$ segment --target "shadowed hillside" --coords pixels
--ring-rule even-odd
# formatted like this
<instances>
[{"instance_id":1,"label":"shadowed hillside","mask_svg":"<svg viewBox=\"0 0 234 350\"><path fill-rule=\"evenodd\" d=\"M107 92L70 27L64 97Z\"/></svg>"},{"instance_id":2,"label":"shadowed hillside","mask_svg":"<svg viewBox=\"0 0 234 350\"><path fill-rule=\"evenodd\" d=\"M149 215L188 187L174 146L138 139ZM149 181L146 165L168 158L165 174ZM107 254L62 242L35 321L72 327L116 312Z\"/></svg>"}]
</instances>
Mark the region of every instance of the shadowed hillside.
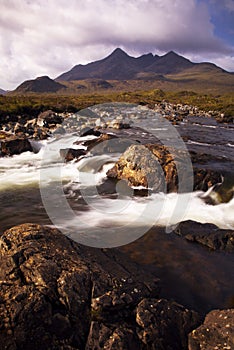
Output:
<instances>
[{"instance_id":1,"label":"shadowed hillside","mask_svg":"<svg viewBox=\"0 0 234 350\"><path fill-rule=\"evenodd\" d=\"M25 93L29 92L31 93L52 92L56 92L67 87L51 79L47 76L41 76L43 77L39 77L34 80L29 80L24 82L16 88L15 93Z\"/></svg>"}]
</instances>

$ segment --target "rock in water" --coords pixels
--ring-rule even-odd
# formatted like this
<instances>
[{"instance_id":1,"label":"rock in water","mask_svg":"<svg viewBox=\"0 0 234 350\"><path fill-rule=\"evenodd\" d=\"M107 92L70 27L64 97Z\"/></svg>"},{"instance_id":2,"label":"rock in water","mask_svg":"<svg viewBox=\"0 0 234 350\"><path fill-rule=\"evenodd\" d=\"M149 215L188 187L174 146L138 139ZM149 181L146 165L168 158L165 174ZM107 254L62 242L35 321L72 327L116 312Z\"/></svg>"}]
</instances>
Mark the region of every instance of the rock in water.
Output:
<instances>
[{"instance_id":1,"label":"rock in water","mask_svg":"<svg viewBox=\"0 0 234 350\"><path fill-rule=\"evenodd\" d=\"M186 190L187 191L187 185L191 184L190 190L207 190L207 189L221 180L221 175L217 172L207 169L193 168L193 172L188 171L188 162L186 161L188 154L184 151L158 144L147 144L143 145L133 145L129 146L116 163L115 166L106 173L109 178L122 179L128 181L129 186L142 186L158 192L177 192L181 184L185 184Z\"/></svg>"},{"instance_id":2,"label":"rock in water","mask_svg":"<svg viewBox=\"0 0 234 350\"><path fill-rule=\"evenodd\" d=\"M69 148L67 149L60 149L60 154L61 158L63 158L66 162L70 161L74 159L79 159L86 154L85 150L81 149L75 149Z\"/></svg>"},{"instance_id":3,"label":"rock in water","mask_svg":"<svg viewBox=\"0 0 234 350\"><path fill-rule=\"evenodd\" d=\"M24 137L20 137L0 131L0 156L11 156L16 154L20 154L23 152L29 151L33 151L32 147L28 139Z\"/></svg>"},{"instance_id":4,"label":"rock in water","mask_svg":"<svg viewBox=\"0 0 234 350\"><path fill-rule=\"evenodd\" d=\"M187 334L200 325L198 315L173 302L157 300L159 292L158 280L153 276L126 258L126 256L115 249L106 250L85 247L75 243L55 229L48 228L33 224L25 224L13 228L5 232L0 239L0 262L1 266L0 275L0 348L16 350L31 349L86 349L155 349L162 350L166 349L180 350L187 349Z\"/></svg>"},{"instance_id":5,"label":"rock in water","mask_svg":"<svg viewBox=\"0 0 234 350\"><path fill-rule=\"evenodd\" d=\"M234 309L228 309L226 310L213 310L207 315L203 324L189 335L189 350L230 350L234 349Z\"/></svg>"},{"instance_id":6,"label":"rock in water","mask_svg":"<svg viewBox=\"0 0 234 350\"><path fill-rule=\"evenodd\" d=\"M178 179L177 168L178 164L183 170L184 162L184 152L174 150L162 145L152 144L147 144L145 145L131 145L121 156L113 168L108 171L107 176L110 178L122 179L127 180L130 186L141 186L152 189L157 192L168 190L169 192L178 190ZM181 174L186 173L181 170Z\"/></svg>"},{"instance_id":7,"label":"rock in water","mask_svg":"<svg viewBox=\"0 0 234 350\"><path fill-rule=\"evenodd\" d=\"M38 115L37 124L40 126L44 126L48 127L52 125L62 124L62 123L64 119L63 117L57 114L51 110L46 110L48 111L42 112Z\"/></svg>"},{"instance_id":8,"label":"rock in water","mask_svg":"<svg viewBox=\"0 0 234 350\"><path fill-rule=\"evenodd\" d=\"M181 222L174 232L181 236L182 236L188 240L194 242L204 245L213 250L223 250L227 252L234 252L234 230L221 229L216 226L212 224L204 224L196 222L190 221L184 221L186 222Z\"/></svg>"}]
</instances>

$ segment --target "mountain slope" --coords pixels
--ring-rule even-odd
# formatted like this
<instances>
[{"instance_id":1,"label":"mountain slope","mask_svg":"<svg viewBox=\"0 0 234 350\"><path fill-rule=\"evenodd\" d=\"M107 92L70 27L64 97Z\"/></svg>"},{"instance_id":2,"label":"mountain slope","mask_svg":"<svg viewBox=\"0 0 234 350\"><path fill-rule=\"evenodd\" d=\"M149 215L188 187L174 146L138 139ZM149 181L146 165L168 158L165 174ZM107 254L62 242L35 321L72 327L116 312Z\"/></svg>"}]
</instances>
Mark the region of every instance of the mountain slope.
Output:
<instances>
[{"instance_id":1,"label":"mountain slope","mask_svg":"<svg viewBox=\"0 0 234 350\"><path fill-rule=\"evenodd\" d=\"M56 92L62 89L67 88L64 85L54 81L47 76L43 76L35 79L26 81L19 85L13 92L16 93L41 93Z\"/></svg>"},{"instance_id":2,"label":"mountain slope","mask_svg":"<svg viewBox=\"0 0 234 350\"><path fill-rule=\"evenodd\" d=\"M6 94L6 91L2 89L0 89L0 95L2 95Z\"/></svg>"},{"instance_id":3,"label":"mountain slope","mask_svg":"<svg viewBox=\"0 0 234 350\"><path fill-rule=\"evenodd\" d=\"M138 72L145 69L149 65L153 63L157 58L151 54L147 54L136 58L130 56L119 48L118 48L105 58L101 60L90 63L86 65L77 65L67 72L63 74L56 78L57 81L63 81L80 80L84 79L93 78L108 80L124 80L133 79Z\"/></svg>"},{"instance_id":4,"label":"mountain slope","mask_svg":"<svg viewBox=\"0 0 234 350\"><path fill-rule=\"evenodd\" d=\"M190 61L182 56L179 55L172 51L171 51L169 52L163 56L159 57L158 60L151 65L146 68L147 73L148 72L153 72L159 74L164 74L177 73L186 69L193 67L195 64Z\"/></svg>"}]
</instances>

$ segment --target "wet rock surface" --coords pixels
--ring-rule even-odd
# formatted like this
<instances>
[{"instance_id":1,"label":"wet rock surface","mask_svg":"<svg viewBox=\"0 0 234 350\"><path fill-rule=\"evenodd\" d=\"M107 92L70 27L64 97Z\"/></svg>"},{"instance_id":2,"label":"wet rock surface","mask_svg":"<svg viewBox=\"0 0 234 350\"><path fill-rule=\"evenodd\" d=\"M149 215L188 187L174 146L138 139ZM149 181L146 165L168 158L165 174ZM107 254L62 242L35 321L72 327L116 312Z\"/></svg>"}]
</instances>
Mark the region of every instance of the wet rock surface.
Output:
<instances>
[{"instance_id":1,"label":"wet rock surface","mask_svg":"<svg viewBox=\"0 0 234 350\"><path fill-rule=\"evenodd\" d=\"M84 151L86 150L78 149L66 148L68 149L60 149L60 154L61 158L68 162L74 159L78 160L87 153Z\"/></svg>"},{"instance_id":2,"label":"wet rock surface","mask_svg":"<svg viewBox=\"0 0 234 350\"><path fill-rule=\"evenodd\" d=\"M179 104L175 104L165 101L163 101L160 103L155 104L154 110L161 114L168 119L176 124L178 121L182 121L184 117L189 116L200 116L208 118L215 118L215 120L219 123L233 123L233 116L227 115L225 115L225 113L215 110L205 111L200 109L196 106L185 104L177 103Z\"/></svg>"},{"instance_id":3,"label":"wet rock surface","mask_svg":"<svg viewBox=\"0 0 234 350\"><path fill-rule=\"evenodd\" d=\"M197 314L194 312L186 309L182 306L172 301L169 301L162 299L157 300L153 299L143 299L139 304L136 310L136 321L140 328L138 334L143 343L149 348L153 350L162 350L166 349L171 350L187 349L187 334L191 328L198 322Z\"/></svg>"},{"instance_id":4,"label":"wet rock surface","mask_svg":"<svg viewBox=\"0 0 234 350\"><path fill-rule=\"evenodd\" d=\"M169 190L176 190L178 181L175 162L174 162L172 154L163 146L150 144L152 145L131 145L120 158L113 168L108 171L107 177L127 180L130 186L141 186L155 190L159 192L164 190L166 185ZM166 184L165 185L164 178L165 177Z\"/></svg>"},{"instance_id":5,"label":"wet rock surface","mask_svg":"<svg viewBox=\"0 0 234 350\"><path fill-rule=\"evenodd\" d=\"M234 349L234 309L228 309L224 310L214 310L209 313L206 317L203 324L198 328L192 331L189 336L189 350L230 350Z\"/></svg>"},{"instance_id":6,"label":"wet rock surface","mask_svg":"<svg viewBox=\"0 0 234 350\"><path fill-rule=\"evenodd\" d=\"M199 315L171 301L157 299L159 294L159 287L158 280L146 271L127 259L125 255L114 249L106 250L85 247L75 243L54 229L48 228L33 224L25 224L13 228L5 232L1 238L0 264L1 262L0 281L1 286L0 293L0 345L1 349L138 349L187 349L187 335L200 324Z\"/></svg>"},{"instance_id":7,"label":"wet rock surface","mask_svg":"<svg viewBox=\"0 0 234 350\"><path fill-rule=\"evenodd\" d=\"M221 180L221 174L212 170L194 168L193 173L188 171L188 164L187 159L189 155L184 152L163 145L155 144L147 144L145 145L131 145L119 159L113 168L108 171L107 176L110 178L126 180L130 186L142 186L146 188L150 188L155 191L170 192L177 191L179 187L179 183L187 182L189 184L194 182L193 189L206 191L207 189Z\"/></svg>"},{"instance_id":8,"label":"wet rock surface","mask_svg":"<svg viewBox=\"0 0 234 350\"><path fill-rule=\"evenodd\" d=\"M134 311L135 324L126 321L118 324L103 324L96 321L92 322L86 348L90 350L95 349L139 349L176 350L187 349L188 340L187 335L194 326L200 322L197 313L186 309L182 306L174 302L163 299L147 299L143 298Z\"/></svg>"},{"instance_id":9,"label":"wet rock surface","mask_svg":"<svg viewBox=\"0 0 234 350\"><path fill-rule=\"evenodd\" d=\"M23 136L19 137L2 131L0 131L0 157L3 156L11 156L16 154L20 154L27 151L32 151L32 147L28 139Z\"/></svg>"},{"instance_id":10,"label":"wet rock surface","mask_svg":"<svg viewBox=\"0 0 234 350\"><path fill-rule=\"evenodd\" d=\"M62 124L62 123L64 119L61 115L59 115L53 111L52 110L48 110L44 112L43 112L38 115L37 122L38 125L41 126L49 127L59 125L57 124Z\"/></svg>"},{"instance_id":11,"label":"wet rock surface","mask_svg":"<svg viewBox=\"0 0 234 350\"><path fill-rule=\"evenodd\" d=\"M62 134L66 131L61 126L66 115L56 113L52 110L48 110L40 113L36 116L30 116L26 115L26 116L21 115L17 116L11 115L13 116L7 116L3 118L0 118L0 127L2 132L6 132L13 136L21 138L39 140L43 140L48 138L56 130L57 134Z\"/></svg>"},{"instance_id":12,"label":"wet rock surface","mask_svg":"<svg viewBox=\"0 0 234 350\"><path fill-rule=\"evenodd\" d=\"M204 224L198 223L191 221L187 221L179 224L179 225L175 231L177 234L185 238L189 241L198 243L208 247L213 250L220 250L228 252L234 252L234 230L228 230L220 229L216 226L211 224Z\"/></svg>"}]
</instances>

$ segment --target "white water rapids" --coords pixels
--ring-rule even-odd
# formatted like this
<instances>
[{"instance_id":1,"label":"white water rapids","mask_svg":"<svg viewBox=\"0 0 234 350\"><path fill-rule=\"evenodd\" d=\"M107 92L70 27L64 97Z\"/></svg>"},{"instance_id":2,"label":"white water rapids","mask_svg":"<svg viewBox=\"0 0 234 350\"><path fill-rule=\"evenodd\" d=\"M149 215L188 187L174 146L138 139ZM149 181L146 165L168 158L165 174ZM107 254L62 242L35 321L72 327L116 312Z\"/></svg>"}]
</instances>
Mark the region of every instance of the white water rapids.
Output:
<instances>
[{"instance_id":1,"label":"white water rapids","mask_svg":"<svg viewBox=\"0 0 234 350\"><path fill-rule=\"evenodd\" d=\"M205 203L201 196L204 192L197 192L180 194L174 193L167 194L163 193L154 193L147 197L133 197L131 190L124 192L120 192L118 196L114 198L110 196L101 196L96 191L90 193L89 189L101 184L106 178L106 171L112 167L117 158L105 155L99 156L87 156L78 162L74 162L64 163L59 154L55 152L52 158L45 154L47 143L52 141L44 141L36 145L42 149L37 153L27 152L17 155L11 157L1 158L0 165L0 192L11 190L17 191L17 189L37 184L45 188L54 184L63 183L63 188L68 200L75 202L82 195L88 204L88 210L80 211L74 210L74 216L67 219L62 216L59 221L59 226L69 229L76 228L79 219L79 228L116 227L125 225L134 227L155 225L168 227L175 225L180 221L192 220L203 223L212 223L223 229L234 229L234 198L230 202L213 206ZM64 146L65 148L74 147L73 143L77 136L70 135L65 137L63 141L59 140L59 147ZM41 171L46 169L46 181L40 182ZM101 164L99 171L96 171L98 162ZM75 146L78 148L83 146ZM77 191L80 191L77 196Z\"/></svg>"}]
</instances>

